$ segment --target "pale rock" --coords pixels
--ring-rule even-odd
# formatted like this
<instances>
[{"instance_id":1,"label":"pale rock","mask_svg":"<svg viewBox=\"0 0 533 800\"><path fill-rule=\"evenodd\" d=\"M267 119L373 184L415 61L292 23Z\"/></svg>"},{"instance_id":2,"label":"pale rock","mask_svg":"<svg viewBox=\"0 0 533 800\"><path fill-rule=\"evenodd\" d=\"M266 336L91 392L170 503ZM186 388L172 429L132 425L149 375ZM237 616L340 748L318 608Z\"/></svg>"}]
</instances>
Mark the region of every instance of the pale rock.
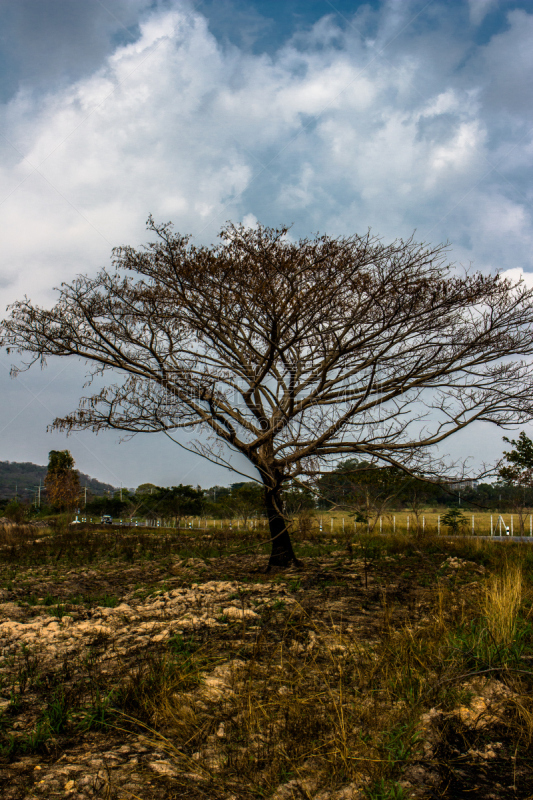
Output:
<instances>
[{"instance_id":1,"label":"pale rock","mask_svg":"<svg viewBox=\"0 0 533 800\"><path fill-rule=\"evenodd\" d=\"M248 619L257 619L259 615L250 609L246 609L238 608L234 606L231 606L223 608L222 613L230 619L242 620L243 618Z\"/></svg>"},{"instance_id":2,"label":"pale rock","mask_svg":"<svg viewBox=\"0 0 533 800\"><path fill-rule=\"evenodd\" d=\"M316 780L306 779L294 779L278 787L272 796L270 800L292 800L296 797L310 797L312 792L316 790Z\"/></svg>"},{"instance_id":3,"label":"pale rock","mask_svg":"<svg viewBox=\"0 0 533 800\"><path fill-rule=\"evenodd\" d=\"M156 772L160 774L174 777L178 774L176 769L169 764L168 762L164 761L152 761L154 762L149 762L149 766Z\"/></svg>"},{"instance_id":4,"label":"pale rock","mask_svg":"<svg viewBox=\"0 0 533 800\"><path fill-rule=\"evenodd\" d=\"M115 609L113 608L102 607L98 607L98 616L105 618L112 617L115 615Z\"/></svg>"},{"instance_id":5,"label":"pale rock","mask_svg":"<svg viewBox=\"0 0 533 800\"><path fill-rule=\"evenodd\" d=\"M204 694L208 696L211 699L217 699L230 692L226 680L214 676L208 676L204 682Z\"/></svg>"},{"instance_id":6,"label":"pale rock","mask_svg":"<svg viewBox=\"0 0 533 800\"><path fill-rule=\"evenodd\" d=\"M357 789L356 784L352 783L341 789L332 792L330 791L321 792L313 797L313 800L359 800L363 798L363 794Z\"/></svg>"},{"instance_id":7,"label":"pale rock","mask_svg":"<svg viewBox=\"0 0 533 800\"><path fill-rule=\"evenodd\" d=\"M152 632L158 628L162 623L154 620L149 622L139 623L136 627L137 632L141 632L143 631L148 632Z\"/></svg>"}]
</instances>

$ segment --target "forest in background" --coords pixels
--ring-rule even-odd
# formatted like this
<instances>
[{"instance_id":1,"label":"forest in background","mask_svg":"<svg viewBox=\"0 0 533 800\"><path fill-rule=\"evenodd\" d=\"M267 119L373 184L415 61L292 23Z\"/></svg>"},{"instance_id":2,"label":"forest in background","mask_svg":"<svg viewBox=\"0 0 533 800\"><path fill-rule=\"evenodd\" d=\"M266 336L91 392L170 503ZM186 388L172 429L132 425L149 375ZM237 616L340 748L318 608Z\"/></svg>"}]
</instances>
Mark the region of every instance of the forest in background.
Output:
<instances>
[{"instance_id":1,"label":"forest in background","mask_svg":"<svg viewBox=\"0 0 533 800\"><path fill-rule=\"evenodd\" d=\"M0 461L0 500L17 498L23 501L33 502L40 483L44 487L44 480L47 473L48 467L34 464L30 462L20 462ZM114 486L99 481L78 471L81 486L86 487L95 496L102 496L109 492L113 494L115 490Z\"/></svg>"},{"instance_id":2,"label":"forest in background","mask_svg":"<svg viewBox=\"0 0 533 800\"><path fill-rule=\"evenodd\" d=\"M287 486L283 493L284 510L289 517L316 512L322 512L352 516L357 523L372 523L388 513L404 511L415 514L449 508L469 509L478 514L484 512L518 512L533 508L533 484L531 478L533 458L533 444L523 432L517 441L504 439L516 448L505 454L507 466L500 468L499 481L479 484L475 481L435 482L419 479L396 468L379 468L358 459L340 461L334 469L323 473L311 481ZM227 519L251 520L265 516L263 487L255 482L241 482L207 488L183 485L164 487L145 482L135 489L113 487L72 469L79 477L74 496L65 507L49 496L45 483L48 467L26 462L7 462L0 462L0 514L23 519L46 516L68 508L72 512L98 516L109 515L115 518L178 519L196 516ZM68 451L53 452L49 455L67 455L73 461Z\"/></svg>"}]
</instances>

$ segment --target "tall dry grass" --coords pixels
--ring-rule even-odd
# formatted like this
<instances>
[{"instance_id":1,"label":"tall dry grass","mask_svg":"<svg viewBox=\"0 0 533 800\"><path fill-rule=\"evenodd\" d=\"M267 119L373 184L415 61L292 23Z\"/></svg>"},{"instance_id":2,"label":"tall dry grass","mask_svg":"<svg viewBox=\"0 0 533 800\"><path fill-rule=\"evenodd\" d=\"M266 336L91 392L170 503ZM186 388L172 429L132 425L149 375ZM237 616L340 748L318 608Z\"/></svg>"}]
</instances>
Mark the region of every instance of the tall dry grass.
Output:
<instances>
[{"instance_id":1,"label":"tall dry grass","mask_svg":"<svg viewBox=\"0 0 533 800\"><path fill-rule=\"evenodd\" d=\"M383 639L369 643L352 634L347 635L331 622L315 622L299 607L287 619L277 644L272 647L259 635L249 659L228 662L205 679L207 686L181 693L170 683L160 693L152 709L157 726L145 732L148 739L167 753L186 782L190 773L197 773L215 786L243 798L260 789L269 797L281 787L294 782L294 794L287 788L286 798L312 797L350 785L356 791L364 790L368 798L392 798L401 790L398 782L418 745L417 722L423 707L418 702L438 678L450 676L450 662L443 658L444 606L449 598L442 594L436 604L437 612L421 630L388 625L388 615L383 610Z\"/></svg>"},{"instance_id":2,"label":"tall dry grass","mask_svg":"<svg viewBox=\"0 0 533 800\"><path fill-rule=\"evenodd\" d=\"M447 714L468 704L477 691L464 684L466 676L478 681L452 636L465 620L479 613L479 593L465 594L460 603L453 589L438 584L424 597L424 613L399 625L383 600L380 628L370 638L344 632L331 621L317 621L299 606L285 619L276 644L259 634L245 661L238 658L205 675L206 685L181 693L173 684L163 685L153 709L154 730L146 729L147 739L165 751L177 770L176 783L186 786L192 774L198 776L199 786L209 783L213 797L323 798L342 787L369 800L408 800L401 786L410 764L418 764L423 752L421 716L433 707ZM495 642L507 645L514 637L522 596L522 572L519 565L511 564L481 584L481 600L487 626ZM494 702L494 717L522 747L533 740L533 705L517 685L517 692Z\"/></svg>"},{"instance_id":3,"label":"tall dry grass","mask_svg":"<svg viewBox=\"0 0 533 800\"><path fill-rule=\"evenodd\" d=\"M495 644L507 647L511 645L515 637L518 616L522 602L523 588L523 580L521 564L506 564L500 574L491 575L486 582L482 599L482 609L487 628Z\"/></svg>"},{"instance_id":4,"label":"tall dry grass","mask_svg":"<svg viewBox=\"0 0 533 800\"><path fill-rule=\"evenodd\" d=\"M17 524L6 524L0 525L0 546L4 545L16 545L29 540L51 533L51 529L47 528L43 528L28 524Z\"/></svg>"}]
</instances>

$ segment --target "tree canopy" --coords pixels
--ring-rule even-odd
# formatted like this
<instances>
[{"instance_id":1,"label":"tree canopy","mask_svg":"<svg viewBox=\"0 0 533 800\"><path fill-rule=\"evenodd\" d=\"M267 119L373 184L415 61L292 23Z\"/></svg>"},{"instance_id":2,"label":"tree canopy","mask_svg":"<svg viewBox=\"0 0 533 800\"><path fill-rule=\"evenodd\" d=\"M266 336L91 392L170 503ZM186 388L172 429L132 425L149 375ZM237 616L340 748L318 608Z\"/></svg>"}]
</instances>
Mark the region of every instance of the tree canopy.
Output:
<instances>
[{"instance_id":1,"label":"tree canopy","mask_svg":"<svg viewBox=\"0 0 533 800\"><path fill-rule=\"evenodd\" d=\"M49 454L49 459L48 470L44 482L49 502L54 506L61 508L72 509L78 503L80 495L80 486L79 475L74 469L74 460L69 450L58 451L52 450Z\"/></svg>"},{"instance_id":2,"label":"tree canopy","mask_svg":"<svg viewBox=\"0 0 533 800\"><path fill-rule=\"evenodd\" d=\"M411 474L442 474L443 466L435 461L434 447L478 419L504 426L525 422L533 416L533 374L526 357L533 353L533 291L506 278L456 271L446 261L446 248L399 240L386 244L371 234L334 238L323 235L292 242L287 228L247 227L227 224L216 247L200 247L149 218L155 241L138 250L128 246L114 250L114 270L103 270L95 277L80 276L61 287L57 304L49 311L24 300L14 304L0 340L9 348L31 353L27 366L51 356L82 358L93 365L92 375L119 373L125 378L82 400L78 410L52 423L61 430L114 428L129 433L164 431L169 437L181 430L201 434L188 446L208 459L234 468L231 451L245 455L262 481L272 541L271 565L285 565L295 558L284 517L283 488L318 473L343 456L399 468Z\"/></svg>"},{"instance_id":3,"label":"tree canopy","mask_svg":"<svg viewBox=\"0 0 533 800\"><path fill-rule=\"evenodd\" d=\"M530 487L533 483L533 441L522 431L519 435L518 440L511 440L504 436L503 441L514 446L512 450L504 453L504 459L507 463L499 468L499 475L502 480L509 485L517 485L523 487Z\"/></svg>"}]
</instances>

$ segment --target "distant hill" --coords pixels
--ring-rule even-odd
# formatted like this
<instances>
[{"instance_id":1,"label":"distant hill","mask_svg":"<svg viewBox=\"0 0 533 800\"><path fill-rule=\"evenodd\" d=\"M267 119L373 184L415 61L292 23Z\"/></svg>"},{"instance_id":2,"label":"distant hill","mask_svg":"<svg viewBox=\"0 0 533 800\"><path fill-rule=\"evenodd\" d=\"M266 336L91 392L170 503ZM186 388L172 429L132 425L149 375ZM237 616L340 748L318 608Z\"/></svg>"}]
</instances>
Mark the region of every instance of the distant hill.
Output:
<instances>
[{"instance_id":1,"label":"distant hill","mask_svg":"<svg viewBox=\"0 0 533 800\"><path fill-rule=\"evenodd\" d=\"M0 499L13 498L17 495L21 500L30 500L34 498L36 490L39 486L39 481L43 487L48 467L38 465L28 462L18 462L0 461ZM109 484L105 484L78 471L81 487L87 486L93 496L115 491L115 487ZM42 500L46 499L42 488Z\"/></svg>"}]
</instances>

